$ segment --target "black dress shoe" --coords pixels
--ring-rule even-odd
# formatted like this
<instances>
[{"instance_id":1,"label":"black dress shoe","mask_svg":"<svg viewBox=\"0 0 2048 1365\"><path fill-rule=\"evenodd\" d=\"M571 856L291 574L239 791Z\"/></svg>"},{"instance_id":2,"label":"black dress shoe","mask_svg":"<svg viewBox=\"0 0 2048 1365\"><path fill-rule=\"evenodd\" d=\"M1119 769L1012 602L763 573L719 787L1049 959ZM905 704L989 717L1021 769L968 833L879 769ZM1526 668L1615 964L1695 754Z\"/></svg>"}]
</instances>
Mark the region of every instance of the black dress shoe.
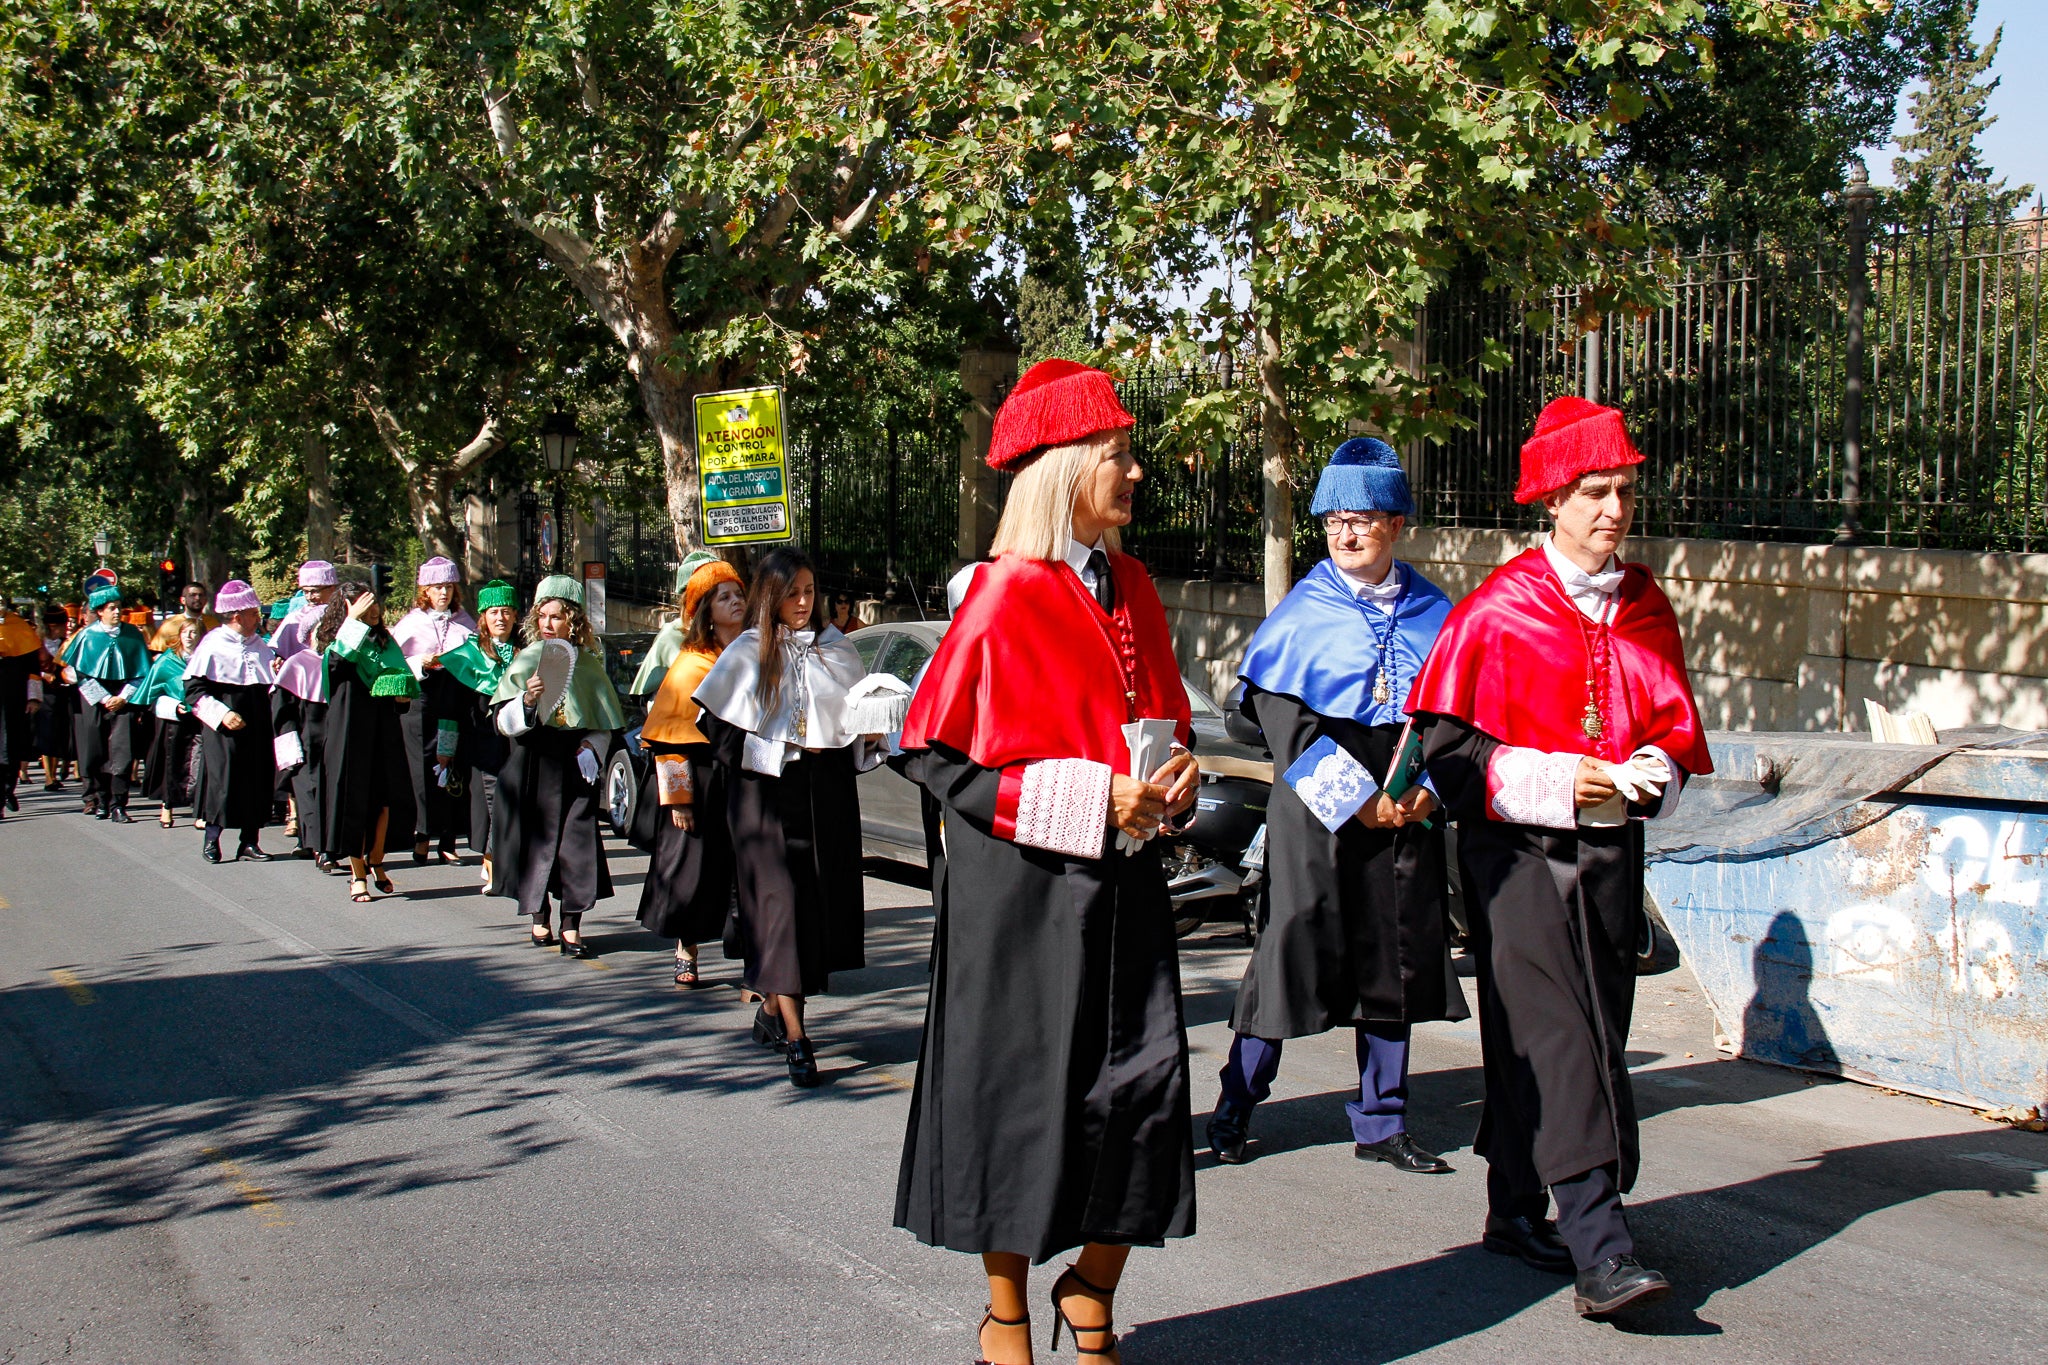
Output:
<instances>
[{"instance_id":1,"label":"black dress shoe","mask_svg":"<svg viewBox=\"0 0 2048 1365\"><path fill-rule=\"evenodd\" d=\"M218 864L222 861L222 857L219 845L216 840L204 840L202 847L202 858L210 864Z\"/></svg>"},{"instance_id":2,"label":"black dress shoe","mask_svg":"<svg viewBox=\"0 0 2048 1365\"><path fill-rule=\"evenodd\" d=\"M580 960L596 959L598 954L580 939L572 942L564 937L560 942L559 952L562 956Z\"/></svg>"},{"instance_id":3,"label":"black dress shoe","mask_svg":"<svg viewBox=\"0 0 2048 1365\"><path fill-rule=\"evenodd\" d=\"M124 807L115 807L106 817L111 823L131 824L135 823L132 817Z\"/></svg>"},{"instance_id":4,"label":"black dress shoe","mask_svg":"<svg viewBox=\"0 0 2048 1365\"><path fill-rule=\"evenodd\" d=\"M1575 1269L1570 1252L1559 1236L1554 1223L1547 1219L1531 1219L1523 1216L1505 1217L1490 1213L1485 1220L1482 1245L1488 1251L1517 1257L1532 1268L1550 1273L1572 1275Z\"/></svg>"},{"instance_id":5,"label":"black dress shoe","mask_svg":"<svg viewBox=\"0 0 2048 1365\"><path fill-rule=\"evenodd\" d=\"M1207 1124L1206 1132L1210 1147L1217 1161L1222 1164L1245 1164L1248 1160L1248 1113L1240 1111L1236 1105L1219 1100Z\"/></svg>"},{"instance_id":6,"label":"black dress shoe","mask_svg":"<svg viewBox=\"0 0 2048 1365\"><path fill-rule=\"evenodd\" d=\"M807 1038L790 1040L784 1047L790 1082L800 1088L812 1088L819 1084L820 1078L811 1041Z\"/></svg>"},{"instance_id":7,"label":"black dress shoe","mask_svg":"<svg viewBox=\"0 0 2048 1365\"><path fill-rule=\"evenodd\" d=\"M112 807L108 805L97 805L89 809L96 819L109 820L112 814Z\"/></svg>"},{"instance_id":8,"label":"black dress shoe","mask_svg":"<svg viewBox=\"0 0 2048 1365\"><path fill-rule=\"evenodd\" d=\"M1360 1143L1355 1145L1355 1156L1361 1160L1378 1160L1413 1173L1442 1174L1452 1172L1454 1168L1440 1157L1420 1147L1405 1130L1387 1139L1373 1143Z\"/></svg>"},{"instance_id":9,"label":"black dress shoe","mask_svg":"<svg viewBox=\"0 0 2048 1365\"><path fill-rule=\"evenodd\" d=\"M788 1040L785 1025L779 1015L771 1014L764 1001L759 1007L752 1026L752 1034L754 1041L772 1050L780 1051L785 1049Z\"/></svg>"},{"instance_id":10,"label":"black dress shoe","mask_svg":"<svg viewBox=\"0 0 2048 1365\"><path fill-rule=\"evenodd\" d=\"M1661 1273L1644 1266L1632 1255L1609 1257L1596 1266L1578 1273L1575 1282L1574 1307L1583 1316L1601 1315L1652 1302L1668 1294L1671 1286Z\"/></svg>"},{"instance_id":11,"label":"black dress shoe","mask_svg":"<svg viewBox=\"0 0 2048 1365\"><path fill-rule=\"evenodd\" d=\"M236 859L262 863L266 863L274 860L273 855L266 854L257 844L243 844L238 847Z\"/></svg>"}]
</instances>

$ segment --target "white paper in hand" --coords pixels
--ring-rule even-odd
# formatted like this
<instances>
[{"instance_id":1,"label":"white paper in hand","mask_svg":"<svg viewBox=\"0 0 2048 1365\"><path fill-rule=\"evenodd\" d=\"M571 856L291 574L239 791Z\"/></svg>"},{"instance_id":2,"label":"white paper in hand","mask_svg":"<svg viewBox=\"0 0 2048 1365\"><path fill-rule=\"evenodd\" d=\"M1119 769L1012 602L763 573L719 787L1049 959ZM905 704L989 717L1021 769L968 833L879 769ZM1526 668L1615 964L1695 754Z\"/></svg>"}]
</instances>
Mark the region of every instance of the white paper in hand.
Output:
<instances>
[{"instance_id":1,"label":"white paper in hand","mask_svg":"<svg viewBox=\"0 0 2048 1365\"><path fill-rule=\"evenodd\" d=\"M1128 775L1142 782L1149 781L1152 775L1170 756L1176 731L1175 722L1161 719L1143 719L1121 726L1126 742L1130 760ZM1119 831L1117 842L1119 848L1127 855L1134 853L1147 841Z\"/></svg>"},{"instance_id":2,"label":"white paper in hand","mask_svg":"<svg viewBox=\"0 0 2048 1365\"><path fill-rule=\"evenodd\" d=\"M305 761L300 735L294 731L286 731L275 735L273 742L274 765L277 771L283 772L299 766Z\"/></svg>"},{"instance_id":3,"label":"white paper in hand","mask_svg":"<svg viewBox=\"0 0 2048 1365\"><path fill-rule=\"evenodd\" d=\"M535 670L542 682L542 693L535 710L539 722L545 724L560 705L566 693L576 660L576 647L567 640L550 638L542 641L542 651Z\"/></svg>"}]
</instances>

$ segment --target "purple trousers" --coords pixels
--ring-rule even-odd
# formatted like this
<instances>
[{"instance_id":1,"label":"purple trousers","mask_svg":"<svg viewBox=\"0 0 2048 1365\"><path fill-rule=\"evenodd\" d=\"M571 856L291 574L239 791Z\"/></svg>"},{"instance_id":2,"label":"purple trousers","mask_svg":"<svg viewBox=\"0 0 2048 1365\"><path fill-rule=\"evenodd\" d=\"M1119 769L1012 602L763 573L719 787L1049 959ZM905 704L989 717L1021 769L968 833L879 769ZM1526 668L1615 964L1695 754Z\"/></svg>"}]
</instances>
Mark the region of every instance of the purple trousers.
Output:
<instances>
[{"instance_id":1,"label":"purple trousers","mask_svg":"<svg viewBox=\"0 0 2048 1365\"><path fill-rule=\"evenodd\" d=\"M1406 1023L1371 1023L1355 1025L1355 1048L1360 1077L1358 1099L1346 1105L1355 1143L1377 1143L1405 1130L1410 1028ZM1221 1072L1222 1100L1247 1115L1268 1096L1282 1056L1283 1041L1240 1034L1235 1037L1228 1059Z\"/></svg>"}]
</instances>

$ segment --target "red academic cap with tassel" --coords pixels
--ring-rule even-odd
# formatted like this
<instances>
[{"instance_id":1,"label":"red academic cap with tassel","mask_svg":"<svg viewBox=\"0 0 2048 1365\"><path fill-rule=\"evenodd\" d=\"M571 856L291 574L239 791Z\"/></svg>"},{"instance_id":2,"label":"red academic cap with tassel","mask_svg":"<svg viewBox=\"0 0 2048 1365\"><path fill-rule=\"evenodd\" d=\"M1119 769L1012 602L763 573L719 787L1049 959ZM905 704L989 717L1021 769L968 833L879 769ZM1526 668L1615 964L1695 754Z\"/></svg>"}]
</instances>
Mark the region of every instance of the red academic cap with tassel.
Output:
<instances>
[{"instance_id":1,"label":"red academic cap with tassel","mask_svg":"<svg viewBox=\"0 0 2048 1365\"><path fill-rule=\"evenodd\" d=\"M1136 421L1119 401L1111 377L1104 372L1066 359L1048 359L1033 366L1022 376L996 415L988 464L998 471L1013 469L1043 447L1078 441L1097 433L1132 427Z\"/></svg>"},{"instance_id":2,"label":"red academic cap with tassel","mask_svg":"<svg viewBox=\"0 0 2048 1365\"><path fill-rule=\"evenodd\" d=\"M1532 503L1563 487L1587 473L1636 465L1645 461L1627 433L1621 411L1575 396L1564 396L1549 402L1538 416L1533 437L1522 446L1519 483L1514 496L1518 504Z\"/></svg>"}]
</instances>

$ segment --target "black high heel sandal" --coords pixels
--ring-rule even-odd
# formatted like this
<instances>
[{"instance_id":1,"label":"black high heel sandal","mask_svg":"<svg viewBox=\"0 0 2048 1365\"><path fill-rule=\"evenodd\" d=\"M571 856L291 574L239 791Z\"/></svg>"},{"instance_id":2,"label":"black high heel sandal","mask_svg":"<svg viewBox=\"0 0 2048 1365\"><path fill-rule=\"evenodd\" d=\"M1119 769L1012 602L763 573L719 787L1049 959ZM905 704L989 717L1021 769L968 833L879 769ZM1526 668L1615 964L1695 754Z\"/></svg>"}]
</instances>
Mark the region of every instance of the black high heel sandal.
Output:
<instances>
[{"instance_id":1,"label":"black high heel sandal","mask_svg":"<svg viewBox=\"0 0 2048 1365\"><path fill-rule=\"evenodd\" d=\"M980 1333L988 1325L993 1324L1009 1327L1024 1326L1028 1330L1031 1319L1007 1320L995 1318L991 1307L985 1311L983 1320L977 1330L977 1338L978 1350ZM995 1365L997 1364L979 1356L973 1365Z\"/></svg>"},{"instance_id":2,"label":"black high heel sandal","mask_svg":"<svg viewBox=\"0 0 2048 1365\"><path fill-rule=\"evenodd\" d=\"M1089 1282L1070 1265L1054 1281L1050 1290L1050 1303L1056 1318L1051 1337L1051 1349L1057 1351L1062 1326L1068 1331L1077 1356L1110 1359L1119 1359L1113 1316L1110 1321L1099 1327L1081 1328L1072 1323L1061 1306L1061 1287L1070 1277L1077 1285L1091 1293L1113 1299L1114 1289L1106 1290ZM1082 1346L1078 1337L1084 1333L1107 1337L1106 1349L1094 1349Z\"/></svg>"},{"instance_id":3,"label":"black high heel sandal","mask_svg":"<svg viewBox=\"0 0 2048 1365\"><path fill-rule=\"evenodd\" d=\"M369 865L370 878L379 892L387 896L395 894L395 886L382 864Z\"/></svg>"}]
</instances>

